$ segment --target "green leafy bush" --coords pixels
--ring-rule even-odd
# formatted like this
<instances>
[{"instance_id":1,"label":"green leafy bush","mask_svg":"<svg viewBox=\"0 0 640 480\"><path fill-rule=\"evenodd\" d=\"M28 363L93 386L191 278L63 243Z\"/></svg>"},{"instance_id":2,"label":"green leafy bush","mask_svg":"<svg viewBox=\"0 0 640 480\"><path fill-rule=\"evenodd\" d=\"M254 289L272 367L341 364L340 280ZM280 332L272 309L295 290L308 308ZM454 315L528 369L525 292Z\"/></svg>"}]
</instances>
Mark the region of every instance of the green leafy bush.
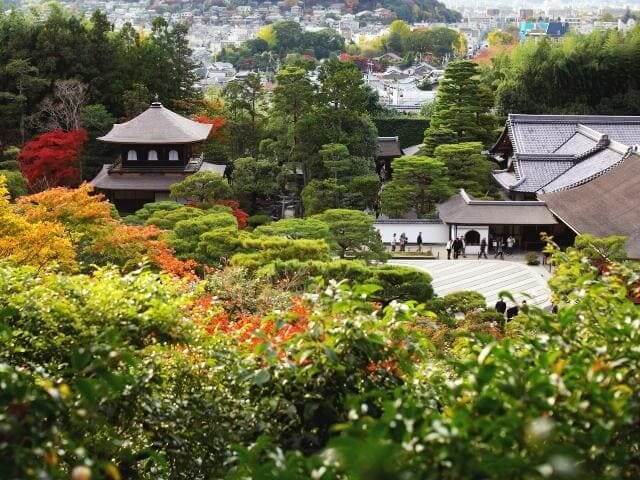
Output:
<instances>
[{"instance_id":1,"label":"green leafy bush","mask_svg":"<svg viewBox=\"0 0 640 480\"><path fill-rule=\"evenodd\" d=\"M373 217L361 211L342 209L329 209L320 214L312 216L311 219L319 220L328 226L332 236L332 247L335 246L340 257L348 256L370 260L385 260L387 256L379 234L375 229Z\"/></svg>"},{"instance_id":2,"label":"green leafy bush","mask_svg":"<svg viewBox=\"0 0 640 480\"><path fill-rule=\"evenodd\" d=\"M272 221L271 217L269 215L263 214L257 214L249 217L247 221L249 227L254 228L271 223Z\"/></svg>"},{"instance_id":3,"label":"green leafy bush","mask_svg":"<svg viewBox=\"0 0 640 480\"><path fill-rule=\"evenodd\" d=\"M430 300L433 296L430 274L409 267L385 265L368 265L363 262L348 260L337 260L329 262L292 260L288 261L277 260L267 265L260 270L258 275L268 278L272 281L281 281L286 279L290 287L301 289L306 286L316 277L320 277L327 281L331 280L344 279L356 284L374 284L381 287L371 294L372 298L385 304L395 301L406 301L411 300L422 302Z\"/></svg>"},{"instance_id":4,"label":"green leafy bush","mask_svg":"<svg viewBox=\"0 0 640 480\"><path fill-rule=\"evenodd\" d=\"M457 313L461 313L465 314L472 311L485 308L486 306L486 300L482 294L474 291L460 291L445 295L443 298L443 305L444 309L448 314L453 315Z\"/></svg>"},{"instance_id":5,"label":"green leafy bush","mask_svg":"<svg viewBox=\"0 0 640 480\"><path fill-rule=\"evenodd\" d=\"M305 259L326 260L329 258L329 248L325 241L319 240L299 239L295 240L279 237L262 237L252 238L247 236L242 239L241 244L246 253L238 253L231 258L231 264L249 269L250 270L255 270L270 262L277 260L301 260Z\"/></svg>"},{"instance_id":6,"label":"green leafy bush","mask_svg":"<svg viewBox=\"0 0 640 480\"><path fill-rule=\"evenodd\" d=\"M253 231L257 234L271 236L279 236L294 239L320 239L330 242L332 237L328 226L325 222L312 218L293 218L286 219L260 226Z\"/></svg>"},{"instance_id":7,"label":"green leafy bush","mask_svg":"<svg viewBox=\"0 0 640 480\"><path fill-rule=\"evenodd\" d=\"M172 230L178 222L191 219L205 215L203 210L196 208L184 206L180 208L168 210L157 210L150 215L144 223L147 225L154 225L165 230Z\"/></svg>"},{"instance_id":8,"label":"green leafy bush","mask_svg":"<svg viewBox=\"0 0 640 480\"><path fill-rule=\"evenodd\" d=\"M636 426L640 418L637 393L640 386L640 356L636 349L640 336L637 326L638 306L634 303L638 273L620 264L610 264L607 275L603 275L575 248L564 254L555 254L558 284L564 283L563 293L568 303L560 303L557 315L531 308L523 314L536 328L507 339L479 334L459 336L454 340L456 357L426 363L425 384L397 389L381 410L366 408L366 395L353 398L349 420L340 425L340 433L318 454L304 457L296 450L275 461L267 442L239 449L240 459L235 471L244 475L257 472L267 476L305 478L319 471L328 478L370 478L443 479L566 478L607 479L634 478L638 476Z\"/></svg>"},{"instance_id":9,"label":"green leafy bush","mask_svg":"<svg viewBox=\"0 0 640 480\"><path fill-rule=\"evenodd\" d=\"M127 223L132 224L143 225L153 214L161 212L168 212L182 208L185 206L180 203L172 201L162 201L158 202L154 202L145 204L142 209L138 210L134 214L126 216L123 220Z\"/></svg>"},{"instance_id":10,"label":"green leafy bush","mask_svg":"<svg viewBox=\"0 0 640 480\"><path fill-rule=\"evenodd\" d=\"M200 260L197 255L198 245L202 234L218 229L226 229L225 232L230 235L233 230L237 231L237 222L234 216L228 213L210 213L189 219L178 221L174 226L174 228L167 237L167 241L175 250L177 255L181 258L194 258Z\"/></svg>"},{"instance_id":11,"label":"green leafy bush","mask_svg":"<svg viewBox=\"0 0 640 480\"><path fill-rule=\"evenodd\" d=\"M5 177L5 185L9 192L10 197L14 199L20 196L28 194L28 188L27 183L20 171L8 170L0 169L0 176Z\"/></svg>"}]
</instances>

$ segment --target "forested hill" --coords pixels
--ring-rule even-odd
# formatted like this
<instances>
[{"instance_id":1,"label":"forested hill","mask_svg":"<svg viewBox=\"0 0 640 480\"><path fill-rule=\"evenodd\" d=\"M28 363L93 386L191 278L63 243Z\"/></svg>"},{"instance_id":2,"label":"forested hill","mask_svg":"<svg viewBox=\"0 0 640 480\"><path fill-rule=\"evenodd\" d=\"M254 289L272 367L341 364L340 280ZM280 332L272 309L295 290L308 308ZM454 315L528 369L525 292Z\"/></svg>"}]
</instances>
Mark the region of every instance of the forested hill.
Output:
<instances>
[{"instance_id":1,"label":"forested hill","mask_svg":"<svg viewBox=\"0 0 640 480\"><path fill-rule=\"evenodd\" d=\"M346 0L347 3L353 1L357 3L354 11L373 10L377 8L386 8L394 12L399 18L410 22L415 21L444 22L449 23L461 21L461 14L454 10L448 8L441 2L437 0L360 0Z\"/></svg>"},{"instance_id":2,"label":"forested hill","mask_svg":"<svg viewBox=\"0 0 640 480\"><path fill-rule=\"evenodd\" d=\"M461 21L461 14L454 10L448 8L441 2L437 0L342 0L346 7L350 9L355 13L367 10L374 10L380 8L385 8L395 13L397 17L406 21L411 22L427 21L428 22L442 22L449 23ZM341 2L334 0L308 0L304 2L304 8L309 8L313 6L322 6L327 7ZM259 3L272 2L272 0L253 0Z\"/></svg>"}]
</instances>

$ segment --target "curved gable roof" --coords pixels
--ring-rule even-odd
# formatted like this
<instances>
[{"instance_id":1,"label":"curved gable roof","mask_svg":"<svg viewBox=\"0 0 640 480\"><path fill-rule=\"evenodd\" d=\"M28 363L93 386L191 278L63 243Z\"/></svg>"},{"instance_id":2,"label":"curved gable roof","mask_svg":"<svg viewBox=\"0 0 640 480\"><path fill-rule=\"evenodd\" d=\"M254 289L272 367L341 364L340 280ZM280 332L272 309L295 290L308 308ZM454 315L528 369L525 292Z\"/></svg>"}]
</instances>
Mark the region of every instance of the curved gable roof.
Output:
<instances>
[{"instance_id":1,"label":"curved gable roof","mask_svg":"<svg viewBox=\"0 0 640 480\"><path fill-rule=\"evenodd\" d=\"M196 122L182 116L166 108L156 101L145 111L128 122L114 125L110 132L98 139L105 142L116 143L149 144L171 144L192 143L206 140L213 125Z\"/></svg>"}]
</instances>

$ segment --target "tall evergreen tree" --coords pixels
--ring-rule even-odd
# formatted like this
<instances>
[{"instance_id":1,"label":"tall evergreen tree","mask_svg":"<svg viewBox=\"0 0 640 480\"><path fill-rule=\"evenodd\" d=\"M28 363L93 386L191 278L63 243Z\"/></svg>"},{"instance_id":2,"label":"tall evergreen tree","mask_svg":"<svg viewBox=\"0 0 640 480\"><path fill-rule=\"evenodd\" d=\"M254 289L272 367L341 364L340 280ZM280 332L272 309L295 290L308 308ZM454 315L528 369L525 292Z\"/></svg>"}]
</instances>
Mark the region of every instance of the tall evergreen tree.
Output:
<instances>
[{"instance_id":1,"label":"tall evergreen tree","mask_svg":"<svg viewBox=\"0 0 640 480\"><path fill-rule=\"evenodd\" d=\"M447 166L448 171L451 181L451 185L456 189L464 188L470 194L475 197L492 197L498 194L495 182L491 179L491 172L494 166L490 160L481 153L483 145L479 142L468 142L458 144L447 144L438 146L435 150L435 158Z\"/></svg>"},{"instance_id":2,"label":"tall evergreen tree","mask_svg":"<svg viewBox=\"0 0 640 480\"><path fill-rule=\"evenodd\" d=\"M425 132L425 144L424 153L430 155L439 143L439 139L445 137L450 141L450 132L453 132L453 140L446 143L455 143L469 141L479 141L486 145L492 141L497 119L490 113L493 100L490 90L480 83L478 67L475 63L468 61L457 61L449 64L440 83L429 128Z\"/></svg>"},{"instance_id":3,"label":"tall evergreen tree","mask_svg":"<svg viewBox=\"0 0 640 480\"><path fill-rule=\"evenodd\" d=\"M452 192L445 164L433 158L418 156L397 157L393 162L393 180L386 184L381 193L381 206L382 212L396 217L408 212L413 209L419 218L434 212L436 203L447 198Z\"/></svg>"}]
</instances>

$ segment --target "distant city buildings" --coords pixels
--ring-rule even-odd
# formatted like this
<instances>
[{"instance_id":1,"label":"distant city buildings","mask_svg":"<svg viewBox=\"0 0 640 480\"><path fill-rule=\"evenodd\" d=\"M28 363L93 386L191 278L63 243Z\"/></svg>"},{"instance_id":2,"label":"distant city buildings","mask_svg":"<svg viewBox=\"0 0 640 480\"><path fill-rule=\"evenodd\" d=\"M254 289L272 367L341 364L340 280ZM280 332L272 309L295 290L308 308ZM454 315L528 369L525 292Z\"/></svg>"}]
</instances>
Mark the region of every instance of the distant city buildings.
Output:
<instances>
[{"instance_id":1,"label":"distant city buildings","mask_svg":"<svg viewBox=\"0 0 640 480\"><path fill-rule=\"evenodd\" d=\"M391 10L384 8L356 12L349 10L344 2L309 6L303 2L268 1L260 3L249 1L212 5L208 2L188 0L64 0L60 4L74 12L88 16L96 9L103 11L118 29L129 23L136 29L149 32L154 18L160 16L170 23L182 22L189 25L188 41L194 58L201 66L198 70L198 86L204 89L223 86L239 74L230 63L215 62L214 57L225 47L239 46L244 42L256 38L260 29L268 24L284 20L291 20L299 23L306 31L315 31L325 28L335 29L347 42L357 44L370 41L388 33L389 23L397 17ZM569 7L563 2L546 2L544 8L536 8L524 3L514 4L506 0L482 4L465 0L447 0L447 7L456 9L462 13L462 21L456 24L416 23L411 28L430 28L444 26L457 30L466 40L467 56L474 57L487 47L487 34L494 30L512 31L521 41L546 38L558 41L571 32L588 34L593 31L612 29L628 31L637 24L624 5L599 8L576 2ZM418 88L431 84L435 86L441 73L431 66L428 72L417 69L390 70L384 73L369 73L365 75L368 83L377 91L384 106L404 111L418 111L422 105L433 100L436 91ZM382 62L393 67L406 60L388 52ZM277 58L267 62L277 68ZM419 66L422 60L432 61L430 58L417 58Z\"/></svg>"}]
</instances>

